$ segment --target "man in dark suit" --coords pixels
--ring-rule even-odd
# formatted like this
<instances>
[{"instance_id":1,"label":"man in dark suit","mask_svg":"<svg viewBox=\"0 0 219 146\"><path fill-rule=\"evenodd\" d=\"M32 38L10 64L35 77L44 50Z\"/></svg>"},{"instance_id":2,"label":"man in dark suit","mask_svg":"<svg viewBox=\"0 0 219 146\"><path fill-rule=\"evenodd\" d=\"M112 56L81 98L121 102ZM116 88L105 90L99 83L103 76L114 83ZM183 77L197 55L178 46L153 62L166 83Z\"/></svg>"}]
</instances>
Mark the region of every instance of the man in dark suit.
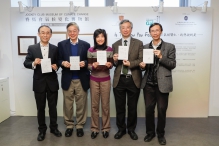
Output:
<instances>
[{"instance_id":1,"label":"man in dark suit","mask_svg":"<svg viewBox=\"0 0 219 146\"><path fill-rule=\"evenodd\" d=\"M143 61L138 65L143 69L145 69L145 73L142 80L141 87L143 89L146 108L146 135L144 139L145 143L151 141L155 136L155 121L154 110L157 103L158 119L156 131L160 145L166 145L166 140L164 136L165 132L166 116L166 112L168 105L168 100L169 92L173 91L172 78L172 69L176 68L175 51L175 46L172 44L163 41L160 37L163 30L162 26L158 23L153 23L149 28L149 32L153 39L150 43L144 46L144 49L154 49L154 63L146 65Z\"/></svg>"},{"instance_id":2,"label":"man in dark suit","mask_svg":"<svg viewBox=\"0 0 219 146\"><path fill-rule=\"evenodd\" d=\"M135 130L137 123L137 105L139 97L140 89L141 75L142 77L141 71L139 65L140 62L142 62L143 48L143 44L140 40L132 38L131 35L132 30L133 26L132 22L128 20L122 20L120 23L120 31L122 35L122 39L119 40L115 42L112 46L114 55L113 56L115 69L113 83L113 90L115 98L116 110L116 121L118 129L118 131L115 135L114 138L116 139L120 139L125 133L126 135L126 128L128 129L128 133L133 140L137 140L138 138L137 133L136 135ZM128 60L118 60L118 52L119 46L128 46ZM127 120L127 126L125 121L126 113L126 94L127 96L128 113Z\"/></svg>"},{"instance_id":3,"label":"man in dark suit","mask_svg":"<svg viewBox=\"0 0 219 146\"><path fill-rule=\"evenodd\" d=\"M88 67L87 56L87 52L90 47L90 44L82 40L78 39L79 29L79 25L78 27L77 23L72 22L67 25L67 33L69 37L69 39L62 41L58 43L58 62L62 69L61 86L63 90L64 100L63 111L64 109L64 122L66 126L65 136L69 138L72 134L74 126L76 127L77 131L77 136L81 138L84 134L83 128L86 121L87 115L87 91L89 88L90 73L87 67ZM80 57L80 61L79 66L80 66L80 70L70 70L70 56L78 56ZM74 101L75 99L76 105L76 122L74 122L73 117L74 111L73 113L74 107L73 108Z\"/></svg>"},{"instance_id":4,"label":"man in dark suit","mask_svg":"<svg viewBox=\"0 0 219 146\"><path fill-rule=\"evenodd\" d=\"M46 98L48 101L49 112L50 118L50 132L54 134L54 135L58 137L62 136L61 132L56 128L58 128L57 119L57 108L56 110L58 96L58 92L59 86L56 72L58 68L57 63L58 65L57 54L57 47L49 43L49 41L52 35L52 31L50 27L49 27L45 25L39 27L38 31L38 35L40 38L40 43L33 45L29 46L27 55L24 64L25 67L34 70L33 81L33 89L35 96L37 108L37 115L39 127L38 126L39 132L37 140L40 141L44 140L47 128L46 124L45 123L45 114ZM52 59L51 60L51 64L52 72L46 73L42 73L41 66L41 59L46 59L48 58Z\"/></svg>"}]
</instances>

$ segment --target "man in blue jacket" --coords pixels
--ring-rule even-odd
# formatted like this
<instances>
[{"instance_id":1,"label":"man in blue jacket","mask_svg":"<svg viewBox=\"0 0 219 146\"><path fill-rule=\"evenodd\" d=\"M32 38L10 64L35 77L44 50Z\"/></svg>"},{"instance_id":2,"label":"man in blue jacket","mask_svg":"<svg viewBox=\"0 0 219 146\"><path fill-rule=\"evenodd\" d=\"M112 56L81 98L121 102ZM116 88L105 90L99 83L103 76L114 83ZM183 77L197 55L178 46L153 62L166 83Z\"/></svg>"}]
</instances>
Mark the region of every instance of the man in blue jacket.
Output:
<instances>
[{"instance_id":1,"label":"man in blue jacket","mask_svg":"<svg viewBox=\"0 0 219 146\"><path fill-rule=\"evenodd\" d=\"M62 69L61 86L63 90L64 100L63 108L64 114L64 122L66 126L65 136L69 138L72 134L74 126L76 127L77 131L77 136L81 138L84 134L83 128L86 121L87 115L87 91L89 88L89 81L90 73L87 67L88 66L87 57L87 51L90 47L90 44L82 40L78 39L79 30L79 26L74 22L72 22L67 25L67 33L70 39L64 40L58 43L58 63L61 67ZM79 67L80 65L80 70L70 70L70 56L79 56L80 60ZM75 100L76 104L76 123L73 119L74 111L73 112L74 108L73 106Z\"/></svg>"}]
</instances>

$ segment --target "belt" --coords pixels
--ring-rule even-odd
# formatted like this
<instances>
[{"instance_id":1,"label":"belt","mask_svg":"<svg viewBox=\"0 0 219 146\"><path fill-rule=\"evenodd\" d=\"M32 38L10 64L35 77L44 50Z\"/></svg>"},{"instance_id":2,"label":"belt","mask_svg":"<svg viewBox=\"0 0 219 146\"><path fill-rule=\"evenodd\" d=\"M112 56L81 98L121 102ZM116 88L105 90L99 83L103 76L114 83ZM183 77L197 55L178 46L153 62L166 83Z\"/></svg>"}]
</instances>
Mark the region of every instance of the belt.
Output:
<instances>
[{"instance_id":1,"label":"belt","mask_svg":"<svg viewBox=\"0 0 219 146\"><path fill-rule=\"evenodd\" d=\"M122 74L120 75L127 78L131 78L133 76L131 74L127 74L127 75Z\"/></svg>"}]
</instances>

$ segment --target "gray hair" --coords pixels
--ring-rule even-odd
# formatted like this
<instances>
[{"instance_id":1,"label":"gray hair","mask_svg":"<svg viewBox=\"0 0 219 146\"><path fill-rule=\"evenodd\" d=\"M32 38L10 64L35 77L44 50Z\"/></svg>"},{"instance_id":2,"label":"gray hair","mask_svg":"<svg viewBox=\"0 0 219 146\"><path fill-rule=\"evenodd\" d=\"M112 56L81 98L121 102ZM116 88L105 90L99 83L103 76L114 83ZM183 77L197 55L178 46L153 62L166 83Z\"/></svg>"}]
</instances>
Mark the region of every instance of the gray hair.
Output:
<instances>
[{"instance_id":1,"label":"gray hair","mask_svg":"<svg viewBox=\"0 0 219 146\"><path fill-rule=\"evenodd\" d=\"M78 31L80 31L78 24L75 22L72 22L68 23L68 25L66 27L67 30L70 26L74 26L77 27Z\"/></svg>"},{"instance_id":2,"label":"gray hair","mask_svg":"<svg viewBox=\"0 0 219 146\"><path fill-rule=\"evenodd\" d=\"M127 22L131 24L131 28L133 28L133 23L127 19L122 20L119 24L120 29L122 27L120 26L124 23L128 23Z\"/></svg>"}]
</instances>

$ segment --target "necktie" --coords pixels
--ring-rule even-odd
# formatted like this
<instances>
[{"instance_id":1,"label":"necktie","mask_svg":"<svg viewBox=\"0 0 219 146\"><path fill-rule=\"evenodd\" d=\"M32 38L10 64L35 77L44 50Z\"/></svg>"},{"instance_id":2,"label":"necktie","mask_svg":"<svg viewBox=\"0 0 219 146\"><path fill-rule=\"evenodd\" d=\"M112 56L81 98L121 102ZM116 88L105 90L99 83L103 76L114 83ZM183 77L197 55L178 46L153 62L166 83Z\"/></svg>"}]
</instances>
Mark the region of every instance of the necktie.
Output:
<instances>
[{"instance_id":1,"label":"necktie","mask_svg":"<svg viewBox=\"0 0 219 146\"><path fill-rule=\"evenodd\" d=\"M127 75L128 71L128 67L124 65L121 67L123 67L122 72L124 75ZM127 46L127 40L124 40L124 46Z\"/></svg>"}]
</instances>

